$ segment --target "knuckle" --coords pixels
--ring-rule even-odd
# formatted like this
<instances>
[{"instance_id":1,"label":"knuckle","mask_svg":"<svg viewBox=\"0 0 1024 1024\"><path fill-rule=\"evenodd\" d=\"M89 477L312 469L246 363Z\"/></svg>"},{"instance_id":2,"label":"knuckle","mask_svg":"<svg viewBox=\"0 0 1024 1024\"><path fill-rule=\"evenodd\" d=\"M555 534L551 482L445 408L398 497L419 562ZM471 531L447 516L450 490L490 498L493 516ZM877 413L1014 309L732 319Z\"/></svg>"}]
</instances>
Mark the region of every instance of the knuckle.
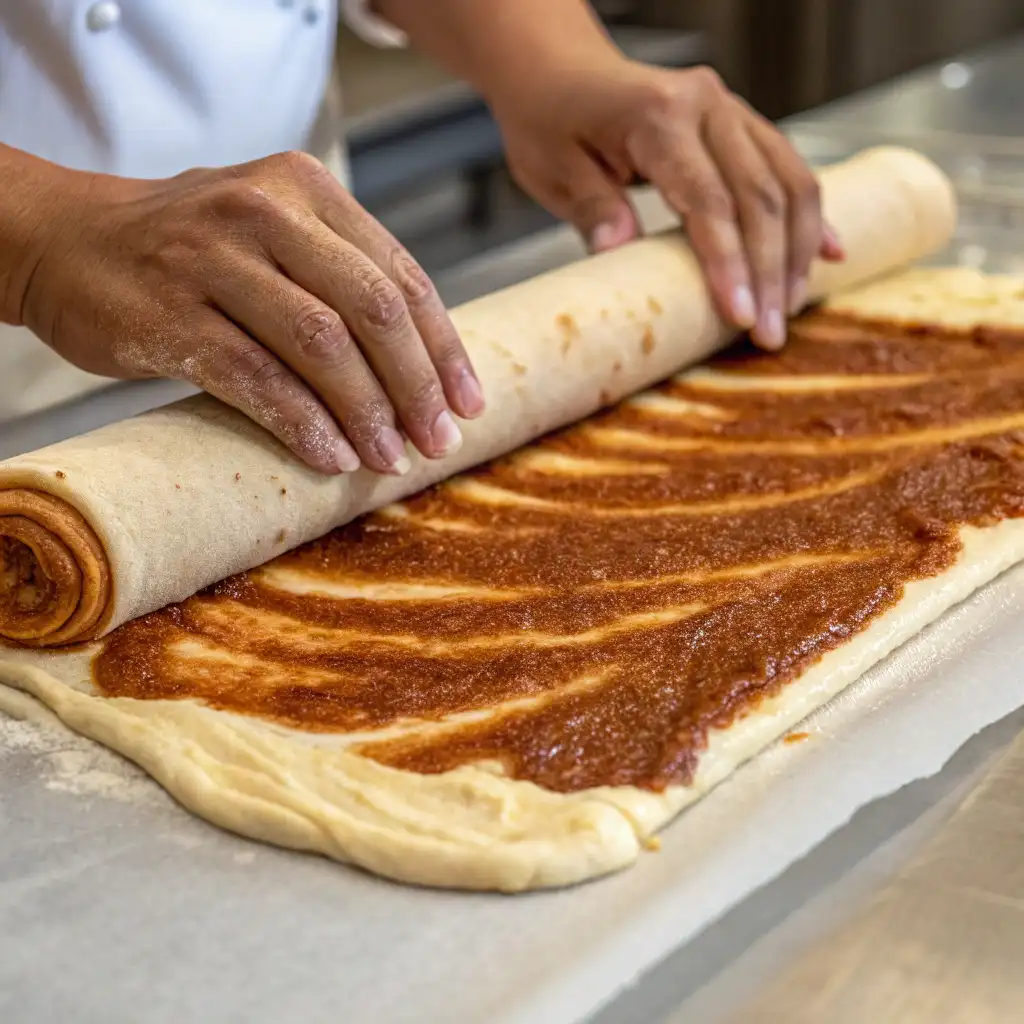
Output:
<instances>
[{"instance_id":1,"label":"knuckle","mask_svg":"<svg viewBox=\"0 0 1024 1024\"><path fill-rule=\"evenodd\" d=\"M679 88L679 84L674 78L660 77L646 84L640 107L644 112L648 121L657 126L666 126L674 123L676 119L690 104L688 91Z\"/></svg>"},{"instance_id":2,"label":"knuckle","mask_svg":"<svg viewBox=\"0 0 1024 1024\"><path fill-rule=\"evenodd\" d=\"M263 391L272 393L282 387L287 373L284 367L271 353L254 346L242 346L223 352L219 361L229 380L240 378L246 378L259 385Z\"/></svg>"},{"instance_id":3,"label":"knuckle","mask_svg":"<svg viewBox=\"0 0 1024 1024\"><path fill-rule=\"evenodd\" d=\"M179 230L170 236L162 236L158 239L147 239L148 244L138 247L137 258L139 268L143 273L155 275L163 280L180 280L185 276L191 276L197 256L206 249L204 240L192 232Z\"/></svg>"},{"instance_id":4,"label":"knuckle","mask_svg":"<svg viewBox=\"0 0 1024 1024\"><path fill-rule=\"evenodd\" d=\"M772 218L779 218L783 216L786 210L786 196L779 184L771 177L765 175L752 179L749 183L746 190L750 199L763 213Z\"/></svg>"},{"instance_id":5,"label":"knuckle","mask_svg":"<svg viewBox=\"0 0 1024 1024\"><path fill-rule=\"evenodd\" d=\"M273 383L276 374L285 369L271 353L255 344L220 338L216 346L201 346L193 359L189 360L190 378L204 387L206 383L220 381L229 383L241 380L252 380L262 384Z\"/></svg>"},{"instance_id":6,"label":"knuckle","mask_svg":"<svg viewBox=\"0 0 1024 1024\"><path fill-rule=\"evenodd\" d=\"M316 158L310 154L297 150L293 150L278 154L270 158L275 169L282 171L294 177L305 179L318 176L325 171L324 165Z\"/></svg>"},{"instance_id":7,"label":"knuckle","mask_svg":"<svg viewBox=\"0 0 1024 1024\"><path fill-rule=\"evenodd\" d=\"M385 277L378 277L367 283L359 296L358 305L360 316L372 327L386 336L397 334L405 325L408 318L408 309L401 293L397 286Z\"/></svg>"},{"instance_id":8,"label":"knuckle","mask_svg":"<svg viewBox=\"0 0 1024 1024\"><path fill-rule=\"evenodd\" d=\"M335 360L351 348L351 337L341 317L334 311L321 306L314 306L301 309L294 320L293 336L300 352L308 358L320 361L327 360Z\"/></svg>"},{"instance_id":9,"label":"knuckle","mask_svg":"<svg viewBox=\"0 0 1024 1024\"><path fill-rule=\"evenodd\" d=\"M261 358L256 358L250 361L252 367L250 377L268 393L277 393L285 387L289 376L286 368L272 356L268 355Z\"/></svg>"},{"instance_id":10,"label":"knuckle","mask_svg":"<svg viewBox=\"0 0 1024 1024\"><path fill-rule=\"evenodd\" d=\"M265 219L276 214L278 207L277 201L266 187L258 180L233 178L227 179L211 190L208 200L209 211L216 217L236 219Z\"/></svg>"},{"instance_id":11,"label":"knuckle","mask_svg":"<svg viewBox=\"0 0 1024 1024\"><path fill-rule=\"evenodd\" d=\"M707 65L700 65L690 70L691 77L697 84L699 89L706 95L716 95L725 91L725 85L718 73L711 67Z\"/></svg>"},{"instance_id":12,"label":"knuckle","mask_svg":"<svg viewBox=\"0 0 1024 1024\"><path fill-rule=\"evenodd\" d=\"M435 295L433 283L421 266L411 256L399 250L392 256L391 263L395 279L404 298L407 302L421 305L433 299Z\"/></svg>"},{"instance_id":13,"label":"knuckle","mask_svg":"<svg viewBox=\"0 0 1024 1024\"><path fill-rule=\"evenodd\" d=\"M467 356L460 340L453 326L450 330L445 332L441 340L434 348L434 361L436 366L459 367L463 364L468 364Z\"/></svg>"},{"instance_id":14,"label":"knuckle","mask_svg":"<svg viewBox=\"0 0 1024 1024\"><path fill-rule=\"evenodd\" d=\"M802 168L795 177L793 185L793 194L795 199L805 206L815 209L820 208L821 196L821 187L818 179L808 168Z\"/></svg>"},{"instance_id":15,"label":"knuckle","mask_svg":"<svg viewBox=\"0 0 1024 1024\"><path fill-rule=\"evenodd\" d=\"M694 213L715 219L732 221L736 219L736 204L731 194L725 189L716 184L696 187L688 205Z\"/></svg>"},{"instance_id":16,"label":"knuckle","mask_svg":"<svg viewBox=\"0 0 1024 1024\"><path fill-rule=\"evenodd\" d=\"M171 180L187 189L202 185L208 180L211 175L218 173L210 168L202 167L192 167L180 172L172 177ZM220 173L231 173L231 168L226 171Z\"/></svg>"},{"instance_id":17,"label":"knuckle","mask_svg":"<svg viewBox=\"0 0 1024 1024\"><path fill-rule=\"evenodd\" d=\"M410 391L408 403L408 408L415 411L424 416L429 416L442 402L442 391L438 380L432 376L426 376L421 380L417 381Z\"/></svg>"}]
</instances>

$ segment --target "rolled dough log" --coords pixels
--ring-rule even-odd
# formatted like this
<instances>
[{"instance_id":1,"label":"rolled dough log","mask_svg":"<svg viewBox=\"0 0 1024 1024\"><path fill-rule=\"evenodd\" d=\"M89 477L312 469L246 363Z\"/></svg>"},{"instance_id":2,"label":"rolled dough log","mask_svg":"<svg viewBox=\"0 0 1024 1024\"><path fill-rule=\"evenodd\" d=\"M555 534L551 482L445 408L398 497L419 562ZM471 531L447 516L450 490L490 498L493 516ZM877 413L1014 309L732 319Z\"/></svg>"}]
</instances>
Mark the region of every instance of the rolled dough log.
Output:
<instances>
[{"instance_id":1,"label":"rolled dough log","mask_svg":"<svg viewBox=\"0 0 1024 1024\"><path fill-rule=\"evenodd\" d=\"M137 616L186 598L205 586L256 565L347 522L582 417L706 357L731 337L713 311L697 262L681 236L673 232L586 260L456 308L452 315L485 387L489 409L479 420L464 425L465 443L458 452L437 463L414 457L412 470L402 478L385 478L366 471L328 479L303 467L269 435L233 410L207 397L188 400L0 464L0 635L43 647L94 638ZM844 242L849 258L841 265L815 265L809 293L816 299L938 250L949 240L956 220L953 189L941 171L921 155L900 148L873 149L822 173L825 212Z\"/></svg>"}]
</instances>

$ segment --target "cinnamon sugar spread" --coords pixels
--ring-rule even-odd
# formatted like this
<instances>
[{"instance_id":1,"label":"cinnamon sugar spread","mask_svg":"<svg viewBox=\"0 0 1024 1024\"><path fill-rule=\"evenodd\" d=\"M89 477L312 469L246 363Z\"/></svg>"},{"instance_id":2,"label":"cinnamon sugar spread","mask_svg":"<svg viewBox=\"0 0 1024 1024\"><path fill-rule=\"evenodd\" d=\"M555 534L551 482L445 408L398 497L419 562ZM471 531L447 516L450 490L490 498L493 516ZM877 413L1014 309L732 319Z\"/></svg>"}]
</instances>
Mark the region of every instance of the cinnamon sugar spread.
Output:
<instances>
[{"instance_id":1,"label":"cinnamon sugar spread","mask_svg":"<svg viewBox=\"0 0 1024 1024\"><path fill-rule=\"evenodd\" d=\"M95 684L110 697L189 699L303 730L341 734L348 747L387 764L418 772L438 772L471 762L495 763L510 775L560 792L624 783L655 790L690 780L710 729L728 726L898 602L907 583L948 570L959 552L958 529L1024 513L1024 335L989 331L950 335L817 313L798 321L785 351L765 356L742 344L706 367L493 464L342 528L317 542L113 632L95 663Z\"/></svg>"},{"instance_id":2,"label":"cinnamon sugar spread","mask_svg":"<svg viewBox=\"0 0 1024 1024\"><path fill-rule=\"evenodd\" d=\"M0 590L0 594L9 595L8 599L22 611L33 611L47 603L56 589L55 585L42 571L38 560L28 546L10 537L4 536L0 538L0 574L5 584Z\"/></svg>"}]
</instances>

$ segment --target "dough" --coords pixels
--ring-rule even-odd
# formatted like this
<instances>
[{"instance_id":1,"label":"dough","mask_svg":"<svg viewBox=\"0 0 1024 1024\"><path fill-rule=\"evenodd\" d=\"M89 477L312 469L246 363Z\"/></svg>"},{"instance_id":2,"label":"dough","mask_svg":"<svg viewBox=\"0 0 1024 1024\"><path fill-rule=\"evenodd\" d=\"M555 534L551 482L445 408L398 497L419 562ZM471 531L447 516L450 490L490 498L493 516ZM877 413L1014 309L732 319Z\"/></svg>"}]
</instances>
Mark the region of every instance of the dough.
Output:
<instances>
[{"instance_id":1,"label":"dough","mask_svg":"<svg viewBox=\"0 0 1024 1024\"><path fill-rule=\"evenodd\" d=\"M330 855L399 880L431 885L512 891L577 882L630 864L661 825L950 607L1024 556L1024 518L991 522L986 510L1024 514L1024 475L1019 470L1019 332L992 335L953 311L954 332L884 342L884 329L844 311L870 312L862 292L854 292L795 326L796 343L779 356L756 360L741 352L629 402L622 410L520 453L481 476L457 479L438 492L392 507L307 552L298 552L175 611L157 613L76 652L18 652L0 666L0 676L46 703L69 725L138 761L189 809L227 828L262 840ZM423 652L445 658L446 628L454 648L494 643L494 632L477 623L477 639L416 616L441 606L455 614L461 600L481 606L481 585L499 605L516 570L496 558L489 586L459 561L456 537L483 525L501 547L530 552L529 532L566 502L580 515L613 519L633 508L611 482L621 473L634 482L645 517L655 507L650 496L700 486L684 461L658 484L642 484L664 462L690 457L707 447L710 482L744 501L742 516L775 509L725 534L786 549L796 589L770 583L764 594L768 616L752 620L768 638L788 607L822 594L829 629L857 619L834 595L859 592L844 567L825 577L830 586L809 591L799 583L815 557L858 565L870 530L835 512L907 498L905 529L896 527L879 567L908 552L923 576L894 591L884 611L823 646L824 654L775 687L760 680L758 697L710 729L688 781L658 790L637 785L549 786L508 775L494 759L466 760L447 771L413 771L387 762L403 758L402 738L466 723L466 712L388 719L399 753L358 754L378 725L332 732L329 686L318 728L316 700L294 694L322 664L307 656L316 645L366 644L368 673L380 647L357 614L342 641L319 602L376 601L381 638L388 615L409 621L390 641L414 664ZM172 656L156 666L189 666L177 683L213 686L209 701L98 695L90 660L100 653L97 680L114 665L113 689L159 685L145 663L170 628ZM307 618L238 620L248 608L283 614L248 598L244 589L262 581L312 608ZM586 628L572 627L570 642L591 643L587 632L617 630L623 608L602 620L578 578L571 581ZM679 600L643 604L626 609L626 653L659 624L643 616L679 610ZM736 488L728 474L749 455L770 467L763 487ZM373 531L385 531L397 523L398 555L373 576ZM599 569L599 587L618 584L614 549L597 562L581 538L579 569ZM287 698L259 717L229 710L239 692L246 701L267 689ZM555 648L542 623L526 635L508 636L523 623L508 616L503 643ZM834 372L837 350L850 367L875 347L889 358L871 374ZM417 530L431 531L444 548L434 564L415 561ZM961 514L978 521L958 528L961 548L943 537L941 516ZM855 486L853 504L832 506L807 494L841 494L832 481ZM898 488L872 492L871 473L908 473ZM524 504L507 485L518 473L535 474ZM807 445L827 455L824 477L802 462ZM600 481L588 502L579 505L572 478ZM431 572L451 565L464 580L461 596L449 577L431 584ZM711 636L724 652L751 643L744 634ZM728 514L714 493L704 501L709 521ZM664 515L699 518L690 499ZM287 707L303 709L305 729L284 721ZM660 638L641 649L637 665L664 648ZM960 487L939 494L943 473L954 475ZM529 703L545 699L543 690L509 698ZM724 562L743 571L744 560L728 552ZM546 474L561 482L553 490L535 479ZM923 478L933 486L915 497L914 483ZM902 279L893 277L884 292L899 294ZM407 699L423 701L424 691L410 686ZM276 643L302 655L289 662ZM640 670L630 681L643 693ZM829 552L816 545L834 535ZM916 272L902 282L923 284Z\"/></svg>"}]
</instances>

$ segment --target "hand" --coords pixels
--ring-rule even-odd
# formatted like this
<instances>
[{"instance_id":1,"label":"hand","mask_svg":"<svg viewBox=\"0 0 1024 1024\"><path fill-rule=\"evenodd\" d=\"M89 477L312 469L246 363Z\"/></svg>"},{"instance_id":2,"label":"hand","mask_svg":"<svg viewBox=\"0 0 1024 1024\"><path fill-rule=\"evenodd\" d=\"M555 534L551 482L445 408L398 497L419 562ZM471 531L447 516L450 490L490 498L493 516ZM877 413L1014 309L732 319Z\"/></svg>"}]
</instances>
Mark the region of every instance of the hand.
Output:
<instances>
[{"instance_id":1,"label":"hand","mask_svg":"<svg viewBox=\"0 0 1024 1024\"><path fill-rule=\"evenodd\" d=\"M711 69L664 70L631 62L616 54L599 65L557 68L533 75L522 87L490 98L505 139L510 167L519 184L552 212L576 225L594 251L611 249L638 236L640 228L625 189L638 178L652 183L682 219L721 317L739 327L753 330L753 339L766 348L779 348L785 341L785 315L796 312L806 303L808 270L813 257L841 261L844 252L831 230L823 223L817 180L780 131L728 90Z\"/></svg>"},{"instance_id":2,"label":"hand","mask_svg":"<svg viewBox=\"0 0 1024 1024\"><path fill-rule=\"evenodd\" d=\"M23 321L56 351L86 371L122 378L158 376L187 380L241 410L273 433L310 466L327 473L355 470L361 463L381 473L402 473L410 467L401 429L425 457L438 458L458 447L462 436L452 415L474 417L483 410L483 395L464 349L433 285L407 251L351 197L315 159L301 154L286 154L224 170L195 170L164 181L137 181L67 172L70 198L26 285L21 305Z\"/></svg>"}]
</instances>

